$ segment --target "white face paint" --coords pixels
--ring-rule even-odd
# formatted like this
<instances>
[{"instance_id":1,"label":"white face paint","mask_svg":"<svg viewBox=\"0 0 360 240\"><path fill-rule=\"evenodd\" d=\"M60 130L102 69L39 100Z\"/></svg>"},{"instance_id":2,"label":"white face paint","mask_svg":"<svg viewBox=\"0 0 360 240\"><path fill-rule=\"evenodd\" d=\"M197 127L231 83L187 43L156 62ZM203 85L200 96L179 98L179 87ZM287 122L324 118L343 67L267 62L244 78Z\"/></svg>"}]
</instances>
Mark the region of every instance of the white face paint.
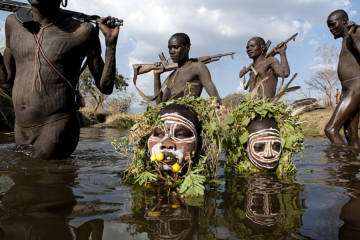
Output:
<instances>
[{"instance_id":1,"label":"white face paint","mask_svg":"<svg viewBox=\"0 0 360 240\"><path fill-rule=\"evenodd\" d=\"M151 155L154 155L161 151L164 155L164 160L160 162L156 161L156 163L159 167L160 170L168 171L172 171L172 165L177 162L181 166L187 163L187 158L193 156L193 151L196 151L197 144L198 142L196 129L193 123L184 117L176 113L169 113L161 116L161 120L165 122L162 127L158 127L154 128L153 133L150 137L148 141L148 145Z\"/></svg>"},{"instance_id":2,"label":"white face paint","mask_svg":"<svg viewBox=\"0 0 360 240\"><path fill-rule=\"evenodd\" d=\"M249 138L247 148L248 156L252 164L256 167L262 170L266 171L270 171L274 169L277 165L279 161L281 154L281 143L280 134L278 130L271 128L269 129L264 129L253 133L249 135Z\"/></svg>"}]
</instances>

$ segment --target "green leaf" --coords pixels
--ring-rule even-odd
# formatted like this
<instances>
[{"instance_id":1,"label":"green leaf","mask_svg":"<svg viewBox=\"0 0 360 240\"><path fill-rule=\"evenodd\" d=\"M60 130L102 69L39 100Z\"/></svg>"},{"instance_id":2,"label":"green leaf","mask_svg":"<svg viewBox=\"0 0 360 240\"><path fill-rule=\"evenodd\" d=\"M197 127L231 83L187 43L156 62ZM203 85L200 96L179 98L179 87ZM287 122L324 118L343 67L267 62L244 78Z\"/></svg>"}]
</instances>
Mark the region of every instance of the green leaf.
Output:
<instances>
[{"instance_id":1,"label":"green leaf","mask_svg":"<svg viewBox=\"0 0 360 240\"><path fill-rule=\"evenodd\" d=\"M135 183L139 183L139 185L146 185L150 182L155 181L157 180L157 176L156 175L145 171L145 172L140 173L136 178L135 181Z\"/></svg>"},{"instance_id":2,"label":"green leaf","mask_svg":"<svg viewBox=\"0 0 360 240\"><path fill-rule=\"evenodd\" d=\"M242 124L245 126L247 126L250 122L250 118L248 117L244 117L242 120Z\"/></svg>"},{"instance_id":3,"label":"green leaf","mask_svg":"<svg viewBox=\"0 0 360 240\"><path fill-rule=\"evenodd\" d=\"M205 180L205 176L201 175L197 175L198 172L203 171L203 169L199 170L191 171L188 176L186 176L183 183L181 184L179 193L192 196L195 196L204 195L204 190L205 188L203 184L204 184Z\"/></svg>"},{"instance_id":4,"label":"green leaf","mask_svg":"<svg viewBox=\"0 0 360 240\"><path fill-rule=\"evenodd\" d=\"M234 116L230 115L227 115L224 120L224 124L229 125L233 124L235 119L234 120Z\"/></svg>"},{"instance_id":5,"label":"green leaf","mask_svg":"<svg viewBox=\"0 0 360 240\"><path fill-rule=\"evenodd\" d=\"M245 144L248 140L249 134L246 130L240 137L239 139L241 144Z\"/></svg>"}]
</instances>

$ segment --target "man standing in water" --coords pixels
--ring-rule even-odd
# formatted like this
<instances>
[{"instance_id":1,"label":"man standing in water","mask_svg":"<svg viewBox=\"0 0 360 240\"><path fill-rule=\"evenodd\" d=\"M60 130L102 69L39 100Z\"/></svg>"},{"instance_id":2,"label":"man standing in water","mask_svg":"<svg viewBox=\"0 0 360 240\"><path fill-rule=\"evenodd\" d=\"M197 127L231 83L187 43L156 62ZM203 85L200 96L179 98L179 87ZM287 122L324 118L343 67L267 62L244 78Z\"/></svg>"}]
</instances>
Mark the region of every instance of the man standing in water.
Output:
<instances>
[{"instance_id":1,"label":"man standing in water","mask_svg":"<svg viewBox=\"0 0 360 240\"><path fill-rule=\"evenodd\" d=\"M340 102L338 103L332 116L325 128L325 133L332 143L339 145L347 145L339 133L340 129L344 126L345 137L348 145L356 148L360 148L358 132L359 120L360 88L360 31L358 31L357 27L353 22L349 22L348 15L344 10L337 10L328 15L327 24L331 33L333 34L335 39L339 38L343 38L341 51L339 56L338 71L338 77L341 83L342 91Z\"/></svg>"},{"instance_id":2,"label":"man standing in water","mask_svg":"<svg viewBox=\"0 0 360 240\"><path fill-rule=\"evenodd\" d=\"M156 99L156 103L164 102L170 99L179 98L189 93L187 83L194 84L190 94L194 96L200 96L203 88L206 90L209 95L217 98L219 103L221 100L217 90L213 82L212 82L210 73L206 65L201 62L192 62L189 58L190 45L190 40L187 34L183 33L176 33L169 39L168 44L169 53L172 61L178 63L178 68L170 74L168 83L164 92L160 92L161 84L160 75L165 71L161 63L156 63L160 70L154 70L154 78L155 82L154 87L155 96L159 95Z\"/></svg>"},{"instance_id":3,"label":"man standing in water","mask_svg":"<svg viewBox=\"0 0 360 240\"><path fill-rule=\"evenodd\" d=\"M21 9L15 14L10 15L6 21L6 49L4 53L4 60L7 78L0 80L12 88L13 105L15 112L15 140L17 145L31 146L25 151L33 158L50 159L64 159L71 155L78 144L80 128L76 112L75 99L75 87L78 81L81 65L85 57L87 57L88 66L95 80L96 85L103 94L111 94L113 89L116 69L115 60L116 45L120 27L115 26L116 19L109 17L100 19L99 27L105 37L106 48L105 63L102 59L100 41L95 29L91 23L83 23L62 13L60 9L61 0L29 0L32 9ZM66 0L63 6L67 4Z\"/></svg>"},{"instance_id":4,"label":"man standing in water","mask_svg":"<svg viewBox=\"0 0 360 240\"><path fill-rule=\"evenodd\" d=\"M248 42L246 47L246 51L249 57L254 60L252 66L256 71L256 75L253 70L250 73L250 79L248 84L250 92L256 91L256 98L269 97L271 98L275 96L278 79L278 77L283 77L285 78L289 76L290 70L286 56L286 45L280 48L276 47L274 50L275 54L279 53L281 60L280 64L276 58L271 56L267 58L265 56L266 51L267 51L265 42L263 38L259 37L252 37ZM240 76L245 75L245 69L240 71Z\"/></svg>"}]
</instances>

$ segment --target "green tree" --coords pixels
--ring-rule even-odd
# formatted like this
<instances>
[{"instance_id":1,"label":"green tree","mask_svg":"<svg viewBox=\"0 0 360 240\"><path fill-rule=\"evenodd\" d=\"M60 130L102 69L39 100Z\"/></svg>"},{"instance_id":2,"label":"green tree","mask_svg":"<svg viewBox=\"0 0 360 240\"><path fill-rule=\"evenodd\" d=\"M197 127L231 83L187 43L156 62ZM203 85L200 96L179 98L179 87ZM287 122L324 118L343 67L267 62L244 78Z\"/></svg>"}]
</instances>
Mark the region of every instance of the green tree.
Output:
<instances>
[{"instance_id":1,"label":"green tree","mask_svg":"<svg viewBox=\"0 0 360 240\"><path fill-rule=\"evenodd\" d=\"M84 98L89 102L93 102L90 100L93 100L95 104L94 108L94 112L95 112L99 109L104 109L104 105L103 107L104 102L108 99L109 95L102 94L98 88L96 87L94 79L88 67L86 67L86 68L82 74L81 74L79 82L79 89ZM119 74L118 69L116 69L115 78L115 83L114 88L119 91L123 91L126 90L126 87L129 86L127 82L130 78L124 78L123 74Z\"/></svg>"},{"instance_id":2,"label":"green tree","mask_svg":"<svg viewBox=\"0 0 360 240\"><path fill-rule=\"evenodd\" d=\"M232 108L237 106L241 100L245 100L245 95L244 93L240 93L236 92L237 93L232 93L228 95L223 99L222 104L226 107L230 107Z\"/></svg>"}]
</instances>

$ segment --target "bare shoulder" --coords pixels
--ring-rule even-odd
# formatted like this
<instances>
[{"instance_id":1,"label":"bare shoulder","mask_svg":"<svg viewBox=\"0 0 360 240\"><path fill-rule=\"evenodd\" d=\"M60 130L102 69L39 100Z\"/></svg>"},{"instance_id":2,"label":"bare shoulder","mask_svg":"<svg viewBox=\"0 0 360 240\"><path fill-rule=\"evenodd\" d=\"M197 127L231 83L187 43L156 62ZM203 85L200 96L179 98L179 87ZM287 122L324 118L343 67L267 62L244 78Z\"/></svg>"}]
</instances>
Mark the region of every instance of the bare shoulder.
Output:
<instances>
[{"instance_id":1,"label":"bare shoulder","mask_svg":"<svg viewBox=\"0 0 360 240\"><path fill-rule=\"evenodd\" d=\"M265 59L267 60L265 62L270 65L273 64L280 64L279 61L276 57L271 56Z\"/></svg>"},{"instance_id":2,"label":"bare shoulder","mask_svg":"<svg viewBox=\"0 0 360 240\"><path fill-rule=\"evenodd\" d=\"M19 21L16 19L16 15L15 14L10 14L6 19L5 23L6 25L6 29L7 27L11 27L20 26L21 25Z\"/></svg>"},{"instance_id":3,"label":"bare shoulder","mask_svg":"<svg viewBox=\"0 0 360 240\"><path fill-rule=\"evenodd\" d=\"M202 62L192 62L190 63L192 68L195 69L201 70L206 69L208 69L206 65Z\"/></svg>"}]
</instances>

